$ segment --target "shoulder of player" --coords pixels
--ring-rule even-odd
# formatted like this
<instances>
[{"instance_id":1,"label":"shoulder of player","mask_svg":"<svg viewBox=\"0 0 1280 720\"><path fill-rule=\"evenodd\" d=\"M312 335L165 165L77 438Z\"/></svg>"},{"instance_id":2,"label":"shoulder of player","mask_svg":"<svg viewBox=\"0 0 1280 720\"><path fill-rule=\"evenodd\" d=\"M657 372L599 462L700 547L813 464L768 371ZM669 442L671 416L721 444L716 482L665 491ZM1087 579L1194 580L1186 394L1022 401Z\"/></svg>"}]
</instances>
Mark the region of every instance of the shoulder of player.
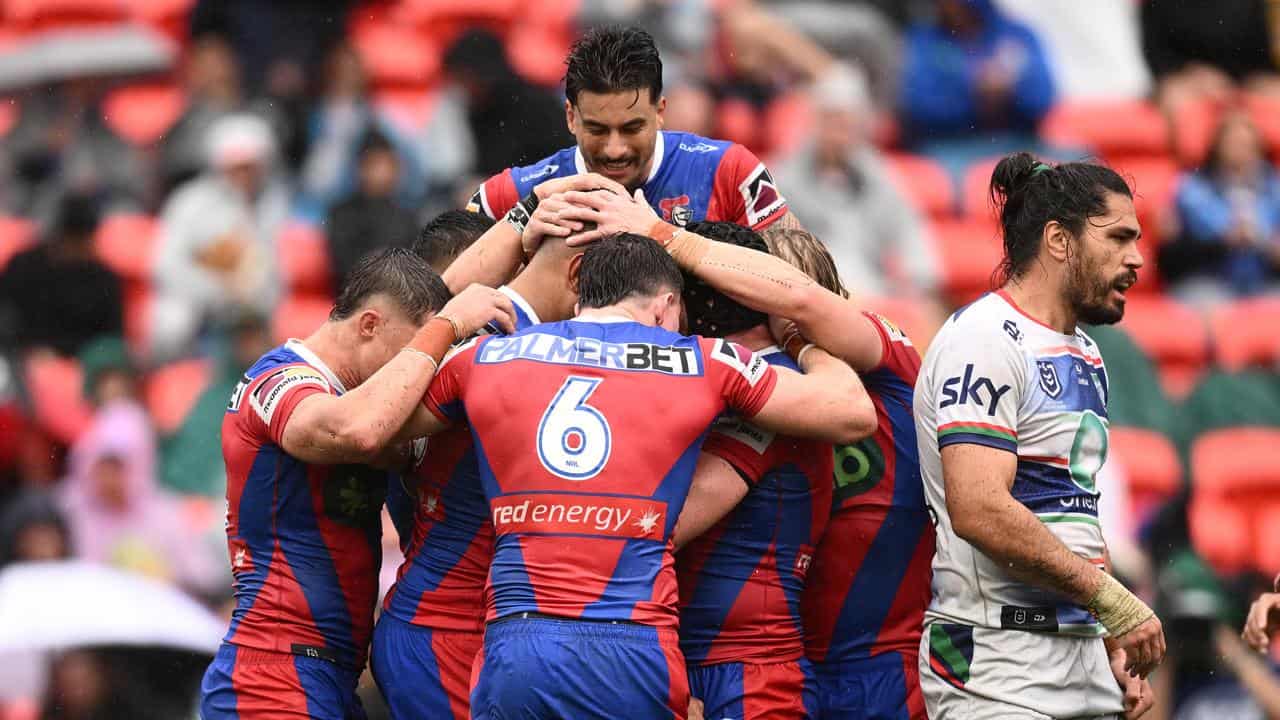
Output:
<instances>
[{"instance_id":1,"label":"shoulder of player","mask_svg":"<svg viewBox=\"0 0 1280 720\"><path fill-rule=\"evenodd\" d=\"M463 362L472 357L479 346L491 338L500 336L489 334L475 335L469 339L455 345L445 354L440 364L441 369L453 362L461 356Z\"/></svg>"},{"instance_id":2,"label":"shoulder of player","mask_svg":"<svg viewBox=\"0 0 1280 720\"><path fill-rule=\"evenodd\" d=\"M930 345L938 344L942 347L975 349L980 347L997 348L1011 348L1022 354L1027 337L1027 323L1031 322L1011 311L992 294L988 294L955 311L939 331Z\"/></svg>"},{"instance_id":3,"label":"shoulder of player","mask_svg":"<svg viewBox=\"0 0 1280 720\"><path fill-rule=\"evenodd\" d=\"M733 147L742 147L730 141L718 140L686 132L668 131L662 131L662 136L665 154L667 157L681 155L691 157L699 157L704 156L721 157Z\"/></svg>"},{"instance_id":4,"label":"shoulder of player","mask_svg":"<svg viewBox=\"0 0 1280 720\"><path fill-rule=\"evenodd\" d=\"M570 175L577 172L575 161L576 147L571 146L560 150L549 156L529 165L521 166L514 166L509 169L513 182L518 186L531 185L548 179Z\"/></svg>"}]
</instances>

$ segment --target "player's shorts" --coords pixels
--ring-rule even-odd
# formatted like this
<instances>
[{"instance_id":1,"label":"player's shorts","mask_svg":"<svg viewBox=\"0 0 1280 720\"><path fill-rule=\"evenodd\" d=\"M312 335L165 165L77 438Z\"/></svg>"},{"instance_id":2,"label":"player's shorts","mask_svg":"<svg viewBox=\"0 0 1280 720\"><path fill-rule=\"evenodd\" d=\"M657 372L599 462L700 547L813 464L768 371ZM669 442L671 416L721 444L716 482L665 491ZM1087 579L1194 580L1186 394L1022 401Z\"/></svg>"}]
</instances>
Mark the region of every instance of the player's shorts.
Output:
<instances>
[{"instance_id":1,"label":"player's shorts","mask_svg":"<svg viewBox=\"0 0 1280 720\"><path fill-rule=\"evenodd\" d=\"M816 663L814 669L816 680L819 710L815 717L821 720L927 720L924 700L921 692L917 653L887 652L876 656L845 661Z\"/></svg>"},{"instance_id":2,"label":"player's shorts","mask_svg":"<svg viewBox=\"0 0 1280 720\"><path fill-rule=\"evenodd\" d=\"M1053 718L1118 718L1123 712L1123 693L1113 675L1102 639L1012 630L1000 630L934 621L925 626L919 663L921 684L930 720L984 720L988 718L1042 720Z\"/></svg>"},{"instance_id":3,"label":"player's shorts","mask_svg":"<svg viewBox=\"0 0 1280 720\"><path fill-rule=\"evenodd\" d=\"M392 720L466 720L470 717L469 706L472 664L482 647L483 633L476 632L439 630L417 626L383 613L376 623L372 639L371 666L374 678L387 704Z\"/></svg>"},{"instance_id":4,"label":"player's shorts","mask_svg":"<svg viewBox=\"0 0 1280 720\"><path fill-rule=\"evenodd\" d=\"M675 630L635 624L525 617L521 614L490 623L486 630L482 660L471 698L473 719L480 720L509 720L533 718L611 719L621 717L685 720L689 699L686 671Z\"/></svg>"},{"instance_id":5,"label":"player's shorts","mask_svg":"<svg viewBox=\"0 0 1280 720\"><path fill-rule=\"evenodd\" d=\"M704 720L808 720L816 717L817 697L812 665L805 658L797 661L765 664L741 663L721 663L689 668L690 694L703 702Z\"/></svg>"},{"instance_id":6,"label":"player's shorts","mask_svg":"<svg viewBox=\"0 0 1280 720\"><path fill-rule=\"evenodd\" d=\"M355 691L360 673L317 657L259 650L223 643L203 677L201 688L200 717L204 720L274 720L279 719L364 720L365 712Z\"/></svg>"}]
</instances>

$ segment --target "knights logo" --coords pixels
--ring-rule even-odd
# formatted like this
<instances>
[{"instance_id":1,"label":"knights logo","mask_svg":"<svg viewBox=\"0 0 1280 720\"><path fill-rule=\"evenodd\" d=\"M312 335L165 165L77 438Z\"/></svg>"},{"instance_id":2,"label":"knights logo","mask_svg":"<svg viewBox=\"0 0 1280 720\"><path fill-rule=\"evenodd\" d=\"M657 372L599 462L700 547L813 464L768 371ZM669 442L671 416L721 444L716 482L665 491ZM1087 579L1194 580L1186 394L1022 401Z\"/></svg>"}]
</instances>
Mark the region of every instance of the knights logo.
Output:
<instances>
[{"instance_id":1,"label":"knights logo","mask_svg":"<svg viewBox=\"0 0 1280 720\"><path fill-rule=\"evenodd\" d=\"M687 194L672 198L664 198L659 201L658 206L664 220L680 227L685 227L692 219L692 212L689 207L690 199Z\"/></svg>"},{"instance_id":2,"label":"knights logo","mask_svg":"<svg viewBox=\"0 0 1280 720\"><path fill-rule=\"evenodd\" d=\"M1037 365L1039 376L1039 383L1041 388L1052 398L1056 399L1060 397L1063 389L1058 376L1055 366L1051 360L1038 360Z\"/></svg>"}]
</instances>

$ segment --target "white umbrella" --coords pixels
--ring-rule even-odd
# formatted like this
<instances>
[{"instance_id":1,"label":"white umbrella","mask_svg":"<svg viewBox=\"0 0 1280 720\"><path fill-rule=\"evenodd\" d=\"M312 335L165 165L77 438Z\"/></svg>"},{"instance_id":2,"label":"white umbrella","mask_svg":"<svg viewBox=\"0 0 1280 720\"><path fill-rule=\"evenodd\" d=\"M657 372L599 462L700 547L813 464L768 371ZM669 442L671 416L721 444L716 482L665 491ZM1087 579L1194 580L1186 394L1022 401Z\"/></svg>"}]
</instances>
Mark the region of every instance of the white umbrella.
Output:
<instances>
[{"instance_id":1,"label":"white umbrella","mask_svg":"<svg viewBox=\"0 0 1280 720\"><path fill-rule=\"evenodd\" d=\"M224 621L173 586L142 576L95 564L71 561L17 564L0 571L0 653L65 649L70 647L108 645L166 647L214 655L227 626Z\"/></svg>"}]
</instances>

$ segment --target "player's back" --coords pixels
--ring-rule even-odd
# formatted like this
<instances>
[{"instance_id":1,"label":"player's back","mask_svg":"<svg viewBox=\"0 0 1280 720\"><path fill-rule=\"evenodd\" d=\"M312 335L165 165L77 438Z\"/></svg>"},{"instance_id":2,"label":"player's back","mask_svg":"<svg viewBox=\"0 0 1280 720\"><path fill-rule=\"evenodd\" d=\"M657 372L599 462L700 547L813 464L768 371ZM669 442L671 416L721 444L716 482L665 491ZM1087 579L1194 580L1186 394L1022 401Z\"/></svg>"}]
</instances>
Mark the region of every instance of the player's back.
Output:
<instances>
[{"instance_id":1,"label":"player's back","mask_svg":"<svg viewBox=\"0 0 1280 720\"><path fill-rule=\"evenodd\" d=\"M681 612L680 619L681 648L690 664L709 664L725 662L780 662L800 659L804 651L800 606L807 571L829 512L831 497L832 452L829 444L777 435L729 414L717 420L703 449L731 463L738 471L755 482L742 502L717 524L682 550L677 557ZM760 353L772 365L798 370L794 362L776 347Z\"/></svg>"},{"instance_id":2,"label":"player's back","mask_svg":"<svg viewBox=\"0 0 1280 720\"><path fill-rule=\"evenodd\" d=\"M620 319L615 322L570 321L540 325L508 337L485 337L472 342L444 363L440 386L428 394L437 413L470 424L496 538L490 577L489 619L525 612L572 618L631 621L650 625L675 626L677 592L670 548L671 532L685 500L702 439L713 419L725 408L729 374L737 374L736 392L742 403L763 402L773 381L759 382L769 368L762 360L728 343L684 336Z\"/></svg>"},{"instance_id":3,"label":"player's back","mask_svg":"<svg viewBox=\"0 0 1280 720\"><path fill-rule=\"evenodd\" d=\"M349 667L362 668L371 632L380 560L380 512L385 492L385 473L356 465L327 466L309 465L287 454L279 443L286 423L296 404L311 393L344 393L340 380L300 342L292 340L264 355L246 374L231 396L222 428L222 443L228 481L228 543L235 583L236 606L226 641L246 647L320 657Z\"/></svg>"}]
</instances>

